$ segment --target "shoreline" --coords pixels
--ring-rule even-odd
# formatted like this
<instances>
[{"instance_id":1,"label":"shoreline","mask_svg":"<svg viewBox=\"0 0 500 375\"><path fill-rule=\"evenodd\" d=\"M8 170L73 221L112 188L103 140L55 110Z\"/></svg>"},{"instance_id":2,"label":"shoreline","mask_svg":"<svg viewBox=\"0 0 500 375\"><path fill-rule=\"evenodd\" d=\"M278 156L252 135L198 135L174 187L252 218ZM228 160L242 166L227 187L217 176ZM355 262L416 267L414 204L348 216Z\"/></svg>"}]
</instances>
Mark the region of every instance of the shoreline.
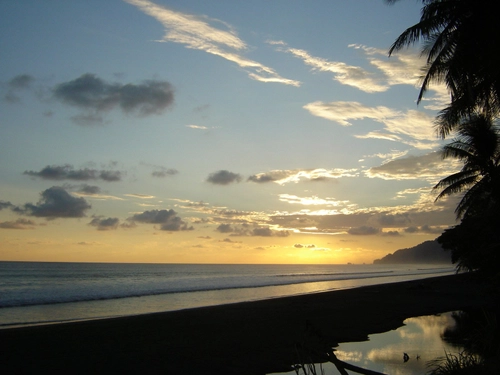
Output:
<instances>
[{"instance_id":1,"label":"shoreline","mask_svg":"<svg viewBox=\"0 0 500 375\"><path fill-rule=\"evenodd\" d=\"M107 373L246 374L253 375L291 370L291 365L297 361L295 346L307 339L315 346L335 347L340 342L364 341L369 334L385 332L399 327L406 318L481 307L494 302L493 298L469 273L324 292L263 300L148 314L7 329L0 330L1 359L0 368L4 373ZM325 360L325 356L317 355L315 361Z\"/></svg>"},{"instance_id":2,"label":"shoreline","mask_svg":"<svg viewBox=\"0 0 500 375\"><path fill-rule=\"evenodd\" d=\"M355 277L339 278L331 280L320 280L297 282L288 284L268 284L251 287L237 287L187 291L183 292L146 294L109 298L95 298L86 300L64 301L57 303L48 303L14 306L1 306L0 311L0 329L7 329L15 327L31 326L94 319L109 318L181 310L200 307L220 305L269 299L354 288L364 286L424 279L427 278L454 274L453 270L449 268L424 269L424 272L416 273L401 274L395 271L383 271L384 275L377 277L366 277L366 272L361 273L363 277Z\"/></svg>"}]
</instances>

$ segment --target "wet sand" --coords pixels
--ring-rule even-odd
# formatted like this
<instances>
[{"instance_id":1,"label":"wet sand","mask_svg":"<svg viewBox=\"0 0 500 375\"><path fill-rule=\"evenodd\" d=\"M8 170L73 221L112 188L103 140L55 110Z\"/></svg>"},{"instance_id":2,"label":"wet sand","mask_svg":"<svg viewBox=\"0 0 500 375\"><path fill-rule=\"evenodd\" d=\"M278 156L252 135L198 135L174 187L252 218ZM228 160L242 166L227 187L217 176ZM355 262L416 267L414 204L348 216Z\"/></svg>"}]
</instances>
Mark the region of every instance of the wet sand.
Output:
<instances>
[{"instance_id":1,"label":"wet sand","mask_svg":"<svg viewBox=\"0 0 500 375\"><path fill-rule=\"evenodd\" d=\"M6 374L58 373L149 374L174 374L179 375L202 374L225 374L252 375L291 370L291 365L299 361L299 357L314 349L311 360L319 361L326 360L325 351L338 343L365 340L369 334L384 332L399 327L406 318L484 306L496 302L485 286L467 275L452 275L412 281L267 300L127 317L0 330L0 372Z\"/></svg>"}]
</instances>

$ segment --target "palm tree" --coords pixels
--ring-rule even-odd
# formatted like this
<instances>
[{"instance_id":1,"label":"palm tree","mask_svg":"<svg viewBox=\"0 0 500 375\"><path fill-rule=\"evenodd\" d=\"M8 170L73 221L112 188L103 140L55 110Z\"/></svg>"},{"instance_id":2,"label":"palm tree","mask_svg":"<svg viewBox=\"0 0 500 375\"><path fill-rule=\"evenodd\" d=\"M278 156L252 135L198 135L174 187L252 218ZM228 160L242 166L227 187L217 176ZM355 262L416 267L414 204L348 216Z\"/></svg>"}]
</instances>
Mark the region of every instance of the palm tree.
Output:
<instances>
[{"instance_id":1,"label":"palm tree","mask_svg":"<svg viewBox=\"0 0 500 375\"><path fill-rule=\"evenodd\" d=\"M500 45L500 29L497 25L497 0L422 0L423 5L420 21L403 32L395 41L389 51L389 55L403 48L422 41L422 54L427 56L418 102L420 102L432 82L445 83L449 90L451 97L451 104L441 111L437 119L438 132L444 139L463 118L478 110L487 111L494 118L500 111L500 56L498 52ZM385 0L390 5L400 0Z\"/></svg>"},{"instance_id":2,"label":"palm tree","mask_svg":"<svg viewBox=\"0 0 500 375\"><path fill-rule=\"evenodd\" d=\"M441 180L433 188L442 190L435 200L458 193L465 192L456 209L457 218L472 216L478 212L483 212L500 203L500 130L485 113L472 115L467 121L463 121L457 125L457 136L451 143L444 146L442 152L443 158L457 158L463 162L463 169Z\"/></svg>"}]
</instances>

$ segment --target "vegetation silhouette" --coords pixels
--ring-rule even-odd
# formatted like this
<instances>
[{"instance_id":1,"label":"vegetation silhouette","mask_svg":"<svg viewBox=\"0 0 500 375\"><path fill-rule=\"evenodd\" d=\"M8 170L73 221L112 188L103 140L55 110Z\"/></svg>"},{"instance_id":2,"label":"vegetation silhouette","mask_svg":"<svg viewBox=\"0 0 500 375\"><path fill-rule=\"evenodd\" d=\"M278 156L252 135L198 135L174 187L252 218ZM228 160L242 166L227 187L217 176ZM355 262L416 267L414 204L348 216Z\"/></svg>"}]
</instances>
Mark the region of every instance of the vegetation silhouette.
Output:
<instances>
[{"instance_id":1,"label":"vegetation silhouette","mask_svg":"<svg viewBox=\"0 0 500 375\"><path fill-rule=\"evenodd\" d=\"M500 348L498 339L499 329L497 321L498 312L484 308L473 310L456 312L452 315L455 321L454 327L446 329L442 335L442 339L453 345L462 349L458 354L453 354L446 352L444 356L428 362L429 372L430 375L468 374L486 374L499 373L499 367L498 358L500 354Z\"/></svg>"},{"instance_id":2,"label":"vegetation silhouette","mask_svg":"<svg viewBox=\"0 0 500 375\"><path fill-rule=\"evenodd\" d=\"M349 375L347 370L364 375L385 375L382 373L378 372L350 364L337 358L334 350L327 342L324 338L321 330L314 326L308 321L306 321L306 326L299 341L295 343L295 353L297 361L292 367L297 375L326 375L321 362L317 363L318 369L315 362L321 360L331 362L336 368L341 375Z\"/></svg>"},{"instance_id":3,"label":"vegetation silhouette","mask_svg":"<svg viewBox=\"0 0 500 375\"><path fill-rule=\"evenodd\" d=\"M462 119L479 110L487 112L491 117L496 117L500 110L500 55L497 50L500 43L500 31L497 25L497 0L422 0L421 20L407 29L398 37L389 50L389 55L418 42L422 43L421 53L426 56L426 64L423 68L422 82L418 99L419 103L432 82L446 84L451 96L451 103L439 113L436 124L439 135L444 138L451 132ZM385 0L390 5L400 0Z\"/></svg>"},{"instance_id":4,"label":"vegetation silhouette","mask_svg":"<svg viewBox=\"0 0 500 375\"><path fill-rule=\"evenodd\" d=\"M465 192L455 211L458 218L472 216L478 211L488 210L497 205L497 197L499 197L500 159L500 131L497 125L493 124L492 120L484 114L474 114L457 125L457 137L450 143L444 146L442 152L443 158L456 158L463 162L463 166L461 170L441 180L433 189L443 189L437 196L436 200L458 193Z\"/></svg>"},{"instance_id":5,"label":"vegetation silhouette","mask_svg":"<svg viewBox=\"0 0 500 375\"><path fill-rule=\"evenodd\" d=\"M497 261L500 239L496 228L500 226L499 209L500 191L499 184L499 132L496 124L500 110L500 55L496 51L500 45L500 34L495 17L496 0L422 0L421 18L419 22L405 30L395 41L389 51L389 56L395 52L419 42L421 43L421 54L426 56L418 102L422 100L431 83L445 83L450 95L450 104L440 111L436 119L437 132L443 139L452 133L456 134L455 140L443 147L443 158L453 157L463 162L462 170L441 180L434 188L442 189L437 199L460 193L464 194L456 209L457 219L463 219L460 224L446 231L437 240L444 248L452 250L452 259L458 270L487 270L495 274L494 278L499 279L499 272L491 265ZM391 5L400 0L384 0Z\"/></svg>"},{"instance_id":6,"label":"vegetation silhouette","mask_svg":"<svg viewBox=\"0 0 500 375\"><path fill-rule=\"evenodd\" d=\"M463 194L455 210L459 224L445 231L436 239L444 248L452 251L452 262L457 264L457 270L476 271L476 275L491 281L491 289L498 298L500 282L499 260L500 248L500 145L498 123L500 108L500 56L500 32L496 18L497 0L423 0L420 21L407 29L396 39L389 51L389 56L405 47L421 42L421 54L426 57L418 99L419 103L432 83L445 83L450 95L450 103L439 112L435 122L437 133L443 139L453 133L456 139L444 146L442 152L444 158L455 158L463 163L462 169L438 182L433 189L441 190L436 200L456 194ZM440 362L436 362L432 374L499 373L500 363L497 343L495 356L467 349L458 356L447 354ZM471 341L474 335L469 331L465 336ZM400 0L384 0L391 5Z\"/></svg>"}]
</instances>

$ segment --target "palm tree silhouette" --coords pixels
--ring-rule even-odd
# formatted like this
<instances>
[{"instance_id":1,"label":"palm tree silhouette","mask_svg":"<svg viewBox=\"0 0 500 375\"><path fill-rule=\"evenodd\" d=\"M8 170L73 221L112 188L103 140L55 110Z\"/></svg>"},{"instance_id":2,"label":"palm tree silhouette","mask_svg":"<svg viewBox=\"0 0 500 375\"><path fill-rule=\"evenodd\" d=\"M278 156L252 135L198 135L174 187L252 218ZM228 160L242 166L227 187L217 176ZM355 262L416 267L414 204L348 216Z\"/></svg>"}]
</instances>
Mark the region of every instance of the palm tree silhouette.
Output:
<instances>
[{"instance_id":1,"label":"palm tree silhouette","mask_svg":"<svg viewBox=\"0 0 500 375\"><path fill-rule=\"evenodd\" d=\"M427 56L418 102L420 102L432 82L445 83L451 95L451 103L441 111L437 119L438 134L444 139L463 118L478 110L485 111L495 118L500 111L500 56L497 49L500 44L500 29L497 25L497 0L422 0L423 5L420 21L407 29L396 39L389 51L389 56L400 49L422 41L422 54ZM386 0L387 3L392 4L400 0Z\"/></svg>"},{"instance_id":2,"label":"palm tree silhouette","mask_svg":"<svg viewBox=\"0 0 500 375\"><path fill-rule=\"evenodd\" d=\"M442 189L436 200L458 193L465 192L455 211L457 219L490 209L499 203L500 157L500 129L485 113L472 115L465 121L460 122L457 126L457 137L450 143L444 146L442 152L443 158L456 158L464 162L461 170L441 180L435 185L433 189Z\"/></svg>"}]
</instances>

